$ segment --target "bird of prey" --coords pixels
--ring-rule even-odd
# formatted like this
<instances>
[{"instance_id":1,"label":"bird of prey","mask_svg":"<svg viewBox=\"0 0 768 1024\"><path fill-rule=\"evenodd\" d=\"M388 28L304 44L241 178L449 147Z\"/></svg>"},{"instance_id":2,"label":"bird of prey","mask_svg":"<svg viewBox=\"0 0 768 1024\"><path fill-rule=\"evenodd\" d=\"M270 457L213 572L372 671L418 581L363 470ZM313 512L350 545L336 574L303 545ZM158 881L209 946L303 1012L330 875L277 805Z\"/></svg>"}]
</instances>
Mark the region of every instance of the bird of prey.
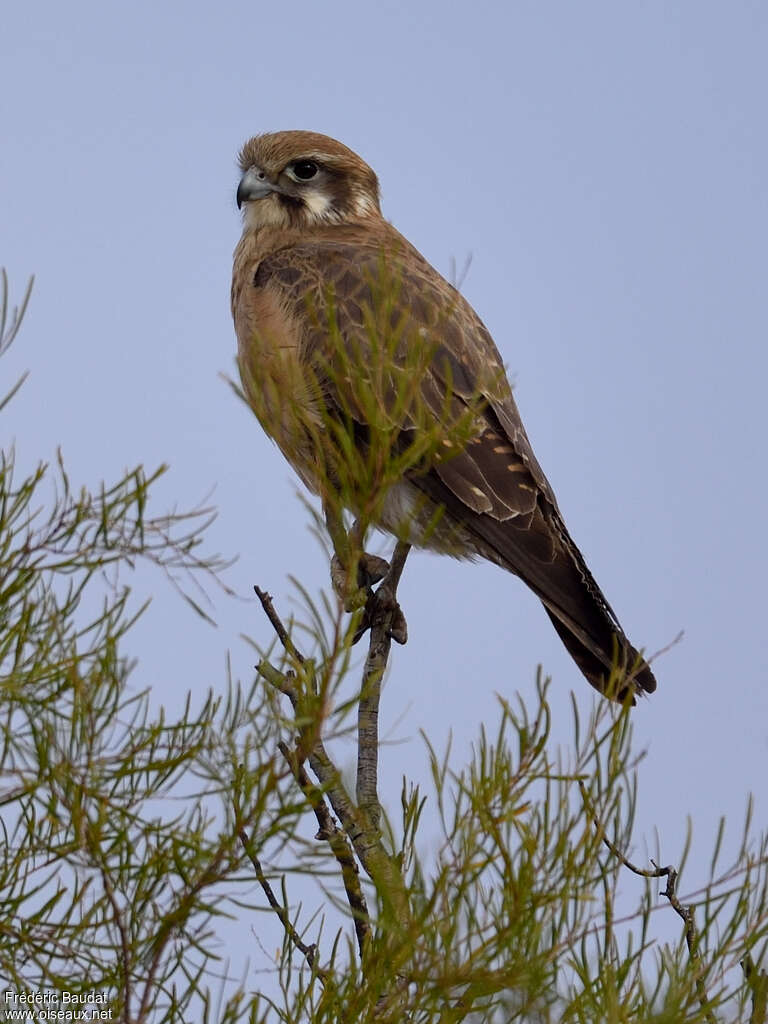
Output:
<instances>
[{"instance_id":1,"label":"bird of prey","mask_svg":"<svg viewBox=\"0 0 768 1024\"><path fill-rule=\"evenodd\" d=\"M469 426L460 443L447 434L443 456L407 466L402 477L392 483L377 514L377 525L412 543L466 558L484 557L521 578L541 601L558 635L591 686L615 700L655 691L656 681L650 667L630 643L565 527L554 493L531 448L495 343L473 308L381 214L377 174L354 152L336 140L307 130L261 134L247 141L241 151L237 206L243 210L244 231L235 251L231 298L243 391L262 424L311 490L325 498L334 480L322 450L332 443L344 450L343 432L354 449L371 444L370 412L380 405L403 420L395 427L404 445L466 408ZM380 323L393 329L392 362L416 378L422 409L415 415L392 398L365 398L375 374L361 382L346 369L331 373L329 351L355 353L350 365L364 366ZM350 505L365 503L365 494L351 494Z\"/></svg>"}]
</instances>

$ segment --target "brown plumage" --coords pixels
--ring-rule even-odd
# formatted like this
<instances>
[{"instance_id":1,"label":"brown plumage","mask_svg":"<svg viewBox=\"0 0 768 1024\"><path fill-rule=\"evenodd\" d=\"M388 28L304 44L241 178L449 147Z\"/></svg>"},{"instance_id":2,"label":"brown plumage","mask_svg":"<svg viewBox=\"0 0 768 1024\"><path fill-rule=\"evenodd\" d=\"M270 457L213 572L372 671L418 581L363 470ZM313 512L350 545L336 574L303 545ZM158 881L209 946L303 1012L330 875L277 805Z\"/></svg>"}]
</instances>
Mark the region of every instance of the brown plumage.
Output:
<instances>
[{"instance_id":1,"label":"brown plumage","mask_svg":"<svg viewBox=\"0 0 768 1024\"><path fill-rule=\"evenodd\" d=\"M342 373L329 372L333 343L353 353L361 367L371 358L372 332L381 327L381 306L396 337L391 356L398 367L418 365L421 408L439 427L441 418L466 409L471 430L459 450L411 469L388 493L378 518L381 526L410 541L461 557L484 557L517 575L538 595L564 644L591 685L615 698L657 688L652 671L629 642L565 527L553 492L533 453L492 338L468 302L381 216L377 176L360 157L335 140L312 132L294 131L257 136L246 143L240 155L241 179L236 199L244 209L244 231L233 258L232 309L238 341L238 360L245 393L266 431L273 437L308 487L322 495L333 474L322 469L328 415L346 423L357 445L366 444L365 406ZM425 420L403 409L398 427L404 445ZM409 362L415 346L425 346L427 365ZM392 394L382 394L381 406L394 409ZM390 284L387 301L381 300L381 282ZM435 527L434 509L443 510Z\"/></svg>"}]
</instances>

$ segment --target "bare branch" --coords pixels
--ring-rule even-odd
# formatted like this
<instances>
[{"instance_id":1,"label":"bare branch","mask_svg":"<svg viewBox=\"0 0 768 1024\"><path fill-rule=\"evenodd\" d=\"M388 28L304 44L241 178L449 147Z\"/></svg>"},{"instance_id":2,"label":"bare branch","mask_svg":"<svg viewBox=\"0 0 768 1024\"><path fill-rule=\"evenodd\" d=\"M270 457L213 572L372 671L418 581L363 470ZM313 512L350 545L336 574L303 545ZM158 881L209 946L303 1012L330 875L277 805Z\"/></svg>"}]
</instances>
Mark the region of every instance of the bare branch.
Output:
<instances>
[{"instance_id":1,"label":"bare branch","mask_svg":"<svg viewBox=\"0 0 768 1024\"><path fill-rule=\"evenodd\" d=\"M716 1018L709 1008L710 1004L702 977L702 967L698 944L698 932L696 928L694 913L696 907L692 904L684 906L679 899L676 890L678 874L677 869L670 865L661 867L651 859L653 870L640 868L631 862L608 837L604 827L591 808L583 782L579 779L579 785L584 803L587 807L602 841L612 854L629 870L636 875L647 878L667 877L666 889L660 894L669 900L670 904L684 923L684 935L691 960L696 966L696 977L695 982L698 998L708 1024L717 1024Z\"/></svg>"},{"instance_id":2,"label":"bare branch","mask_svg":"<svg viewBox=\"0 0 768 1024\"><path fill-rule=\"evenodd\" d=\"M382 843L377 827L373 824L365 810L356 806L347 792L338 769L328 754L319 731L311 726L300 730L297 746L300 752L304 752L312 770L352 845L362 867L374 882L381 897L388 899L396 910L395 918L405 926L410 918L410 912L401 876L395 864ZM292 674L283 673L264 660L257 669L266 681L288 697L295 712L298 708L300 693ZM302 664L307 661L295 649L279 617L270 603L262 602L265 612L279 637L283 634ZM403 571L401 565L397 575Z\"/></svg>"},{"instance_id":3,"label":"bare branch","mask_svg":"<svg viewBox=\"0 0 768 1024\"><path fill-rule=\"evenodd\" d=\"M343 831L338 828L326 804L322 792L313 784L299 760L299 752L291 749L282 740L278 745L293 773L298 784L310 803L318 823L319 828L315 838L327 841L339 865L347 899L352 913L361 961L364 961L365 951L370 929L368 908L359 880L358 868L351 848Z\"/></svg>"},{"instance_id":4,"label":"bare branch","mask_svg":"<svg viewBox=\"0 0 768 1024\"><path fill-rule=\"evenodd\" d=\"M300 663L303 664L305 660L304 656L299 653L295 647L286 628L275 611L271 596L268 592L262 590L256 585L254 585L254 590L266 614L286 652Z\"/></svg>"},{"instance_id":5,"label":"bare branch","mask_svg":"<svg viewBox=\"0 0 768 1024\"><path fill-rule=\"evenodd\" d=\"M396 599L396 591L410 549L409 545L399 541L396 546L389 572L369 601L366 611L370 624L370 636L368 654L364 666L358 712L358 754L356 795L359 807L365 812L375 830L379 828L381 813L377 790L379 741L378 732L378 715L382 681L389 657L394 629L404 625L404 619Z\"/></svg>"},{"instance_id":6,"label":"bare branch","mask_svg":"<svg viewBox=\"0 0 768 1024\"><path fill-rule=\"evenodd\" d=\"M269 882L264 873L260 862L253 849L253 844L244 827L238 828L238 834L249 860L253 866L257 879L263 890L271 907L279 919L291 943L302 953L308 964L317 975L324 987L329 981L329 973L316 963L316 944L306 945L303 941L293 925L286 909L276 898Z\"/></svg>"}]
</instances>

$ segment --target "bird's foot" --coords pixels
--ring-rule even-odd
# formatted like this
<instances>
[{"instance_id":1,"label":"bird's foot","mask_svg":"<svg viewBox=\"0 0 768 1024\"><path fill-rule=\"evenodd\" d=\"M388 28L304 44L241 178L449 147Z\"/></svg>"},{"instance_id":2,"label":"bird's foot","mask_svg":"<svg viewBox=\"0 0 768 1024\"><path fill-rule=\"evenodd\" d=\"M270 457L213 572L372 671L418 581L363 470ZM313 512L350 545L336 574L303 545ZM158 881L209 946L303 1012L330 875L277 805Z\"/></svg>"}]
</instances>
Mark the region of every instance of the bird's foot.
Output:
<instances>
[{"instance_id":1,"label":"bird's foot","mask_svg":"<svg viewBox=\"0 0 768 1024\"><path fill-rule=\"evenodd\" d=\"M360 623L353 638L353 643L357 643L370 627L382 620L386 636L403 646L408 639L407 623L401 607L396 598L394 589L385 578L376 591L371 591L367 600Z\"/></svg>"},{"instance_id":2,"label":"bird's foot","mask_svg":"<svg viewBox=\"0 0 768 1024\"><path fill-rule=\"evenodd\" d=\"M358 559L355 584L350 586L350 574L339 556L334 554L331 561L331 582L335 592L343 604L345 611L351 612L365 606L373 594L372 586L383 580L389 571L390 565L384 558L362 551Z\"/></svg>"},{"instance_id":3,"label":"bird's foot","mask_svg":"<svg viewBox=\"0 0 768 1024\"><path fill-rule=\"evenodd\" d=\"M333 588L347 612L363 610L352 641L356 644L367 631L377 625L383 626L385 636L401 645L407 642L408 633L406 620L396 597L397 589L410 548L406 542L398 541L390 562L378 556L362 551L357 556L356 570L352 570L348 559L334 554L331 561L331 579ZM374 592L374 584L380 584Z\"/></svg>"}]
</instances>

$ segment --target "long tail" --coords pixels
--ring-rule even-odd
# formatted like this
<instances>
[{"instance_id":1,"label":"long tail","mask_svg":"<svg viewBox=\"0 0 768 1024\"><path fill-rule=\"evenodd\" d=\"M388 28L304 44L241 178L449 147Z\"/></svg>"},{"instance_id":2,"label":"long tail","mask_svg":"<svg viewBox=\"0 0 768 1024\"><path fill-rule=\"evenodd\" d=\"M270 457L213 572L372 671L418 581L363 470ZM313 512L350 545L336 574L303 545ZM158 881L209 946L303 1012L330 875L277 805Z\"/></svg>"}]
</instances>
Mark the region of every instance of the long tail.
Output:
<instances>
[{"instance_id":1,"label":"long tail","mask_svg":"<svg viewBox=\"0 0 768 1024\"><path fill-rule=\"evenodd\" d=\"M611 666L605 665L608 643L603 645L600 656L595 655L592 644L588 645L545 605L545 609L564 645L587 680L601 693L622 702L631 690L633 695L638 692L649 694L655 691L657 683L650 667L627 639L620 627L607 625L606 632L611 644Z\"/></svg>"},{"instance_id":2,"label":"long tail","mask_svg":"<svg viewBox=\"0 0 768 1024\"><path fill-rule=\"evenodd\" d=\"M499 543L494 545L505 568L521 577L541 600L560 638L589 683L604 695L621 702L630 694L654 692L657 684L651 668L627 638L618 620L557 513L539 506L526 526L525 517L515 518L496 524L489 530L486 522L484 532L490 532Z\"/></svg>"},{"instance_id":3,"label":"long tail","mask_svg":"<svg viewBox=\"0 0 768 1024\"><path fill-rule=\"evenodd\" d=\"M444 508L445 514L463 534L472 535L474 551L520 577L541 600L560 638L589 683L601 693L621 702L626 696L656 691L656 681L650 667L628 640L617 618L594 579L579 550L570 537L556 508L540 494L531 512L502 519L470 509L433 472L417 480L418 486Z\"/></svg>"}]
</instances>

